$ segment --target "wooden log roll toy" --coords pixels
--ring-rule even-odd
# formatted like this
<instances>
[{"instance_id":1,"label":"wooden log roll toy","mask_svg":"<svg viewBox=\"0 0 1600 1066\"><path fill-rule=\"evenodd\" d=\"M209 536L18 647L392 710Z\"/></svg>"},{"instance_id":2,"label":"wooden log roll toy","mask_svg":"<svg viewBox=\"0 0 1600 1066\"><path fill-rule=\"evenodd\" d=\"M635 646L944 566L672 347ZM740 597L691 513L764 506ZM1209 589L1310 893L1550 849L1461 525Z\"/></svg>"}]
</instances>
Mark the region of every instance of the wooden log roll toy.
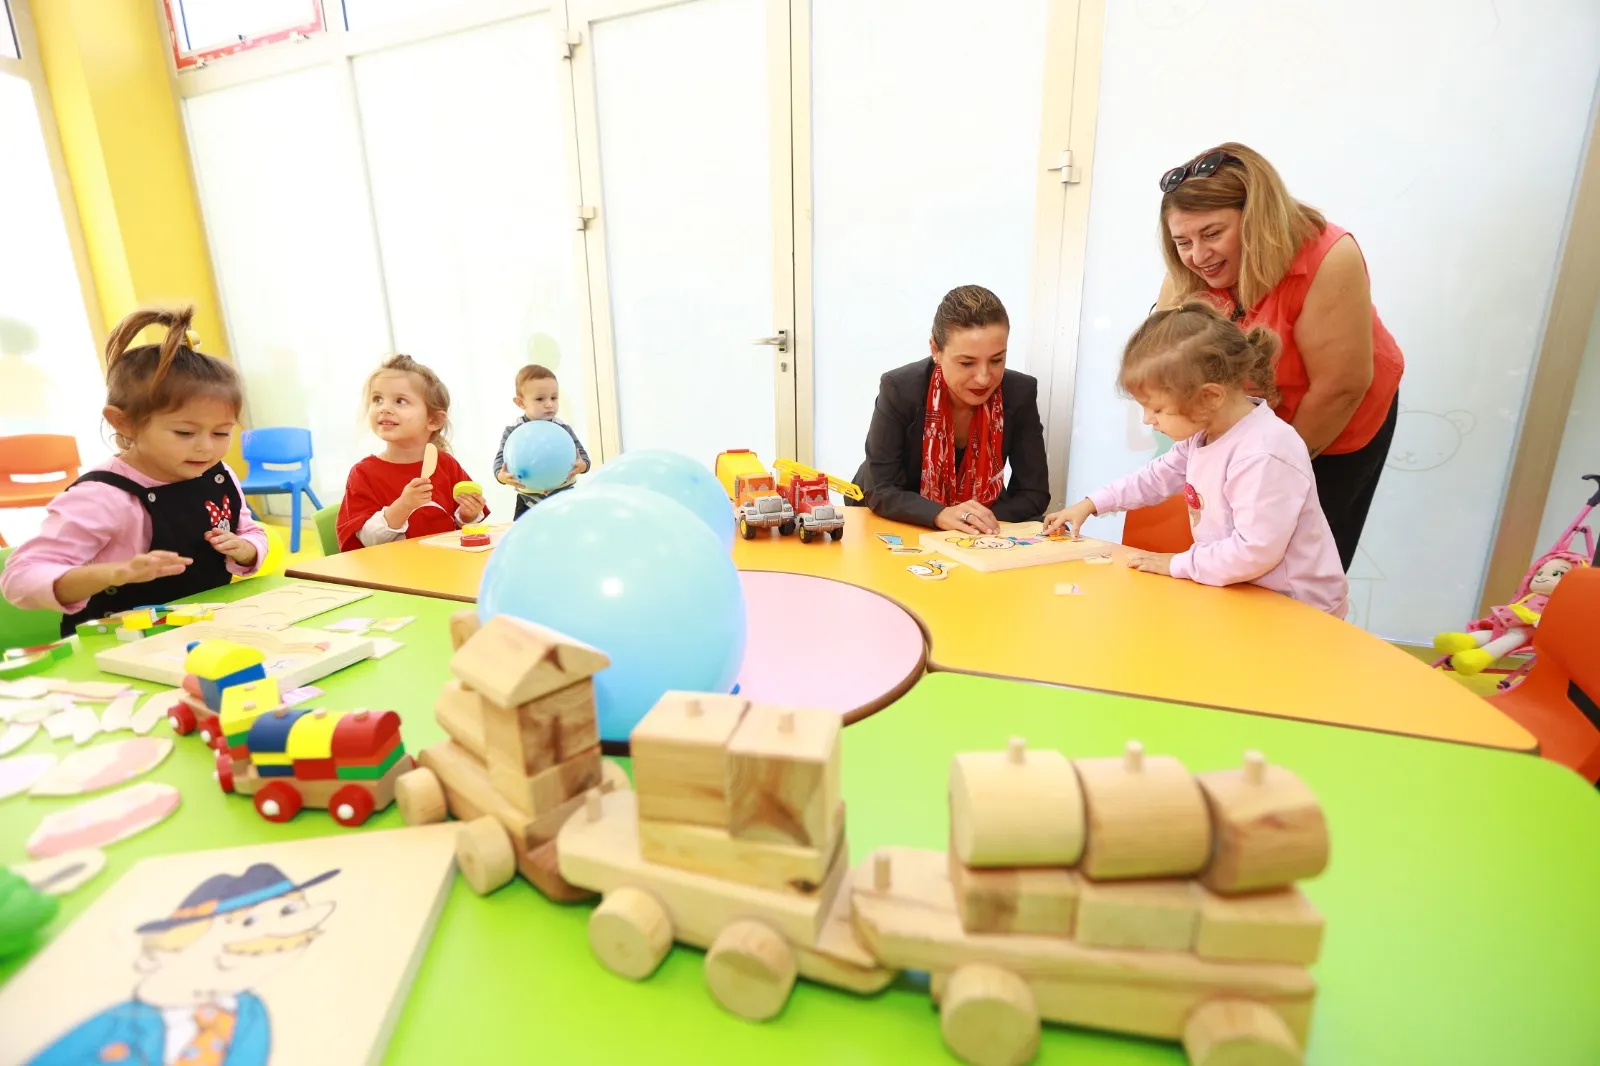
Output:
<instances>
[{"instance_id":1,"label":"wooden log roll toy","mask_svg":"<svg viewBox=\"0 0 1600 1066\"><path fill-rule=\"evenodd\" d=\"M1200 880L1214 892L1227 895L1280 887L1321 874L1329 858L1329 839L1325 816L1312 791L1289 769L1267 764L1260 752L1246 752L1242 767L1198 775L1198 781L1210 806L1216 834L1215 856Z\"/></svg>"},{"instance_id":2,"label":"wooden log roll toy","mask_svg":"<svg viewBox=\"0 0 1600 1066\"><path fill-rule=\"evenodd\" d=\"M1212 825L1205 798L1196 780L1176 757L1146 755L1140 742L1130 740L1121 758L1081 759L1074 762L1083 789L1088 837L1080 870L1091 879L1108 880L1154 877L1184 877L1198 874L1210 859L1212 850Z\"/></svg>"},{"instance_id":3,"label":"wooden log roll toy","mask_svg":"<svg viewBox=\"0 0 1600 1066\"><path fill-rule=\"evenodd\" d=\"M1013 738L1005 752L959 753L952 762L949 791L952 844L959 861L971 868L1072 866L1083 852L1085 828L1083 793L1072 765L1058 750L1028 750L1022 738Z\"/></svg>"}]
</instances>

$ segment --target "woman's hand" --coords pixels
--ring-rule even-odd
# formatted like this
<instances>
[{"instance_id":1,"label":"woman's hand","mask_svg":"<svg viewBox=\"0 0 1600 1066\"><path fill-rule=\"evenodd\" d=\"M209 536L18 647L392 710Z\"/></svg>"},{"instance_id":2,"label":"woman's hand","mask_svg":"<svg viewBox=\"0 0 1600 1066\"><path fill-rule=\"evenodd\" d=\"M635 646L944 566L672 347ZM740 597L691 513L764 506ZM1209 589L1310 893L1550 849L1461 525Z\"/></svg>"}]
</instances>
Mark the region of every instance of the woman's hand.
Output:
<instances>
[{"instance_id":1,"label":"woman's hand","mask_svg":"<svg viewBox=\"0 0 1600 1066\"><path fill-rule=\"evenodd\" d=\"M944 508L935 518L935 524L939 529L978 535L999 533L999 524L992 512L986 507L973 500Z\"/></svg>"},{"instance_id":2,"label":"woman's hand","mask_svg":"<svg viewBox=\"0 0 1600 1066\"><path fill-rule=\"evenodd\" d=\"M1098 513L1091 499L1085 498L1080 502L1062 510L1046 516L1042 532L1048 536L1052 536L1064 530L1075 536L1081 536L1082 527L1087 518Z\"/></svg>"},{"instance_id":3,"label":"woman's hand","mask_svg":"<svg viewBox=\"0 0 1600 1066\"><path fill-rule=\"evenodd\" d=\"M213 530L205 534L205 539L213 549L227 556L241 566L248 566L254 562L258 554L255 545L231 531Z\"/></svg>"},{"instance_id":4,"label":"woman's hand","mask_svg":"<svg viewBox=\"0 0 1600 1066\"><path fill-rule=\"evenodd\" d=\"M1170 567L1170 562L1173 557L1173 553L1157 553L1141 551L1132 551L1129 556L1127 563L1128 567L1147 573L1171 576Z\"/></svg>"}]
</instances>

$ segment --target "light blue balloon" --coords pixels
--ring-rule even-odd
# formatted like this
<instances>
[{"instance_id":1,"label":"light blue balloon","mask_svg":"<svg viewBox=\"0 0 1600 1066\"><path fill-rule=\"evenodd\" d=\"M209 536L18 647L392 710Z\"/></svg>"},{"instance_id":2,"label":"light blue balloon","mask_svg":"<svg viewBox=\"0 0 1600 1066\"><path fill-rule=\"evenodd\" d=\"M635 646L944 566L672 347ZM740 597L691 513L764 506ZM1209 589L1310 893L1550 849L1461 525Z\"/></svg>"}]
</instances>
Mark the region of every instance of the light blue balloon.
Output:
<instances>
[{"instance_id":1,"label":"light blue balloon","mask_svg":"<svg viewBox=\"0 0 1600 1066\"><path fill-rule=\"evenodd\" d=\"M629 486L594 486L556 495L532 508L505 533L484 572L478 598L480 619L506 614L543 625L604 651L612 663L594 677L601 738L624 742L643 715L669 690L727 693L734 687L746 647L746 611L742 587L730 554L688 509L658 493Z\"/></svg>"},{"instance_id":2,"label":"light blue balloon","mask_svg":"<svg viewBox=\"0 0 1600 1066\"><path fill-rule=\"evenodd\" d=\"M506 442L503 456L506 468L525 488L534 491L547 491L566 483L577 457L576 446L568 431L549 420L531 420L515 428Z\"/></svg>"},{"instance_id":3,"label":"light blue balloon","mask_svg":"<svg viewBox=\"0 0 1600 1066\"><path fill-rule=\"evenodd\" d=\"M684 454L665 450L647 450L626 453L598 468L586 481L585 490L604 485L622 485L645 489L661 494L688 508L714 532L726 551L731 551L735 534L735 520L731 502L725 490L712 471L703 464Z\"/></svg>"}]
</instances>

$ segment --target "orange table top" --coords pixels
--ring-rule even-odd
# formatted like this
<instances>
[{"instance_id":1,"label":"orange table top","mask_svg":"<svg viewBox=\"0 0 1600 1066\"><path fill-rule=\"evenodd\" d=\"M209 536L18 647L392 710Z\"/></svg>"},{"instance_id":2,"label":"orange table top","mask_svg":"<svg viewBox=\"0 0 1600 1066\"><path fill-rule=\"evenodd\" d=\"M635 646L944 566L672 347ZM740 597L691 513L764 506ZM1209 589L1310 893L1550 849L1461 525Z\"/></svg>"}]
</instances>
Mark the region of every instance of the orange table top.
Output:
<instances>
[{"instance_id":1,"label":"orange table top","mask_svg":"<svg viewBox=\"0 0 1600 1066\"><path fill-rule=\"evenodd\" d=\"M1219 589L1129 570L1118 555L1111 565L1070 562L987 574L959 566L938 582L921 579L906 570L918 558L891 553L873 533L897 533L911 546L925 530L879 519L862 508L848 508L844 541L802 545L796 537L735 540L734 559L740 569L810 574L853 583L895 600L917 617L929 637L929 668L984 674L1521 751L1537 748L1532 735L1479 697L1404 652L1361 630L1280 595L1250 586ZM287 575L467 601L474 601L488 553L466 553L404 541L297 564ZM1076 583L1083 595L1056 596L1057 583Z\"/></svg>"}]
</instances>

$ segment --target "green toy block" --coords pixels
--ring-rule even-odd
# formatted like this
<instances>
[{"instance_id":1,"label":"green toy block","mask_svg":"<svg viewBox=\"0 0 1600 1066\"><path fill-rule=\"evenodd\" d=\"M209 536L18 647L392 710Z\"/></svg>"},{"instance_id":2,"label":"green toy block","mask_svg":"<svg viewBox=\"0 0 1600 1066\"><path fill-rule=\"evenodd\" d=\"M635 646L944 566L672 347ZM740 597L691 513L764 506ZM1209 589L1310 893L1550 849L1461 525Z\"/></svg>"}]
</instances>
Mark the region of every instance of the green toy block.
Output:
<instances>
[{"instance_id":1,"label":"green toy block","mask_svg":"<svg viewBox=\"0 0 1600 1066\"><path fill-rule=\"evenodd\" d=\"M382 778L404 754L403 746L397 745L394 751L380 764L372 766L346 766L338 767L336 773L339 780L376 780Z\"/></svg>"}]
</instances>

